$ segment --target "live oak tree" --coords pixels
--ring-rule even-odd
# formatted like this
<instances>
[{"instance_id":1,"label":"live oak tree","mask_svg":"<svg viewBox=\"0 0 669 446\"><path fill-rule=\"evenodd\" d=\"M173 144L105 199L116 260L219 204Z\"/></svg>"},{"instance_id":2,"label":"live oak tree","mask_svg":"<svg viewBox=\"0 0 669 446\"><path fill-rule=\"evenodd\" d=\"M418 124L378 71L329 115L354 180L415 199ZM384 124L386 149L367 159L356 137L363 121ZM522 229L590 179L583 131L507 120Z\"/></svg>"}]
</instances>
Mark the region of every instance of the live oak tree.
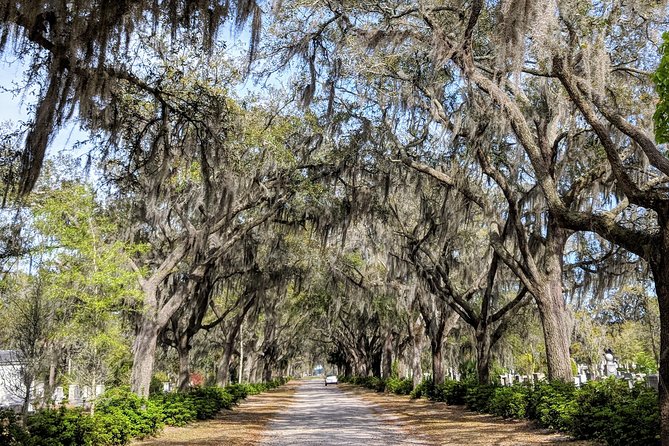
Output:
<instances>
[{"instance_id":1,"label":"live oak tree","mask_svg":"<svg viewBox=\"0 0 669 446\"><path fill-rule=\"evenodd\" d=\"M335 56L347 39L369 43L352 46L365 51L384 49L385 60L373 59L367 66L381 73L387 68L417 93L427 93L432 111L438 115L448 108L432 99L452 98L465 109L476 110L481 102L474 99L480 95L497 108L497 115L508 125L507 138L522 147L533 170L532 174L546 201L551 228L553 253L558 254L570 230L594 231L645 259L651 264L663 314L663 251L662 244L665 165L662 147L658 147L646 131L652 110L648 70L653 64L652 44L647 37L657 35L658 23L647 17L662 17L667 7L663 4L644 6L645 13L635 6L621 5L604 10L586 1L578 8L562 2L550 5L548 14L540 14L545 5L536 2L520 7L513 2L485 4L477 1L470 5L423 3L417 6L398 4L371 5L360 2L347 4L327 3L316 14L305 8L292 13L312 24L302 38L290 42L308 59L317 61L327 72L312 70L310 90L316 89L319 74L332 80L319 86L340 85L350 88L339 75L350 73ZM573 180L574 193L563 195L564 171L555 171L554 157L564 155L569 168L574 168L575 147L583 148L586 157L582 176ZM543 283L532 280L555 305L560 305L560 260L557 254L546 266L553 280ZM534 85L542 85L558 103L550 103L543 125L531 111L532 101L527 99ZM556 129L558 123L567 123L571 116L577 124L586 123L585 132L593 137L564 139ZM638 229L628 223L638 207L651 210L658 215L657 226ZM661 387L663 442L669 441L668 426L669 408L666 387ZM604 184L603 194L594 195L593 212L583 211L581 198L594 191L588 186L594 183ZM400 56L418 47L423 49L422 64L407 69ZM428 70L451 81L422 85L413 81ZM568 379L567 361L560 360L554 372L559 378ZM497 182L508 197L513 190L504 186L503 177ZM568 347L558 350L561 358L568 357ZM445 116L446 128L458 127ZM321 44L326 37L340 46ZM458 92L471 99L458 102ZM559 328L566 325L558 319L552 326ZM627 100L630 94L642 100L636 102ZM663 365L660 373L666 383ZM539 303L547 301L535 295ZM614 88L604 88L613 81Z\"/></svg>"},{"instance_id":2,"label":"live oak tree","mask_svg":"<svg viewBox=\"0 0 669 446\"><path fill-rule=\"evenodd\" d=\"M42 167L49 142L57 131L76 115L84 127L94 132L103 131L115 134L120 123L114 114L105 112L107 106L114 102L114 96L119 84L129 83L158 99L162 95L160 83L151 76L151 70L145 70L140 66L148 56L136 44L144 38L151 39L167 33L172 48L187 46L193 50L203 49L205 54L213 55L221 51L216 46L219 29L227 22L239 28L251 20L250 55L254 54L261 26L261 9L255 1L249 0L221 3L214 1L184 3L174 0L121 3L91 0L57 3L38 0L14 1L0 1L0 51L18 56L27 66L27 76L18 93L36 89L38 93L33 116L25 141L25 147L20 162L20 174L4 186L24 194L34 187Z\"/></svg>"}]
</instances>

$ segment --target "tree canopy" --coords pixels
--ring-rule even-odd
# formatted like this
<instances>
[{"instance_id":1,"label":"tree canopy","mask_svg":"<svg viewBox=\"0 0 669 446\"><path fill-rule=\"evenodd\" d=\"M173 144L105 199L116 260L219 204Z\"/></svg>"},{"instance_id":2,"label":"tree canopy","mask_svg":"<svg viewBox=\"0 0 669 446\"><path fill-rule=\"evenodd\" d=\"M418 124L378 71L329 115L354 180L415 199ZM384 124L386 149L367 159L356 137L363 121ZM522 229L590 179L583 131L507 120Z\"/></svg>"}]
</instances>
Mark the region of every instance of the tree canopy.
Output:
<instances>
[{"instance_id":1,"label":"tree canopy","mask_svg":"<svg viewBox=\"0 0 669 446\"><path fill-rule=\"evenodd\" d=\"M162 0L124 2L78 1L68 2L0 1L0 52L24 64L25 76L12 87L32 107L29 123L7 123L0 128L0 173L4 185L0 225L1 319L10 321L0 333L3 345L33 358L26 382L29 401L31 381L124 384L146 397L160 378L186 390L196 375L223 386L232 380L271 380L276 374L309 373L320 364L346 375L409 377L417 386L426 371L437 385L448 376L488 383L509 372L544 373L552 380L572 382L575 368L599 376L604 350L611 347L628 373L658 373L662 445L669 445L669 171L666 143L669 139L669 52L666 2L516 1L431 2L285 1L272 3ZM87 137L84 156L49 154L49 144L59 129L78 124ZM227 34L248 35L247 49L240 56Z\"/></svg>"}]
</instances>

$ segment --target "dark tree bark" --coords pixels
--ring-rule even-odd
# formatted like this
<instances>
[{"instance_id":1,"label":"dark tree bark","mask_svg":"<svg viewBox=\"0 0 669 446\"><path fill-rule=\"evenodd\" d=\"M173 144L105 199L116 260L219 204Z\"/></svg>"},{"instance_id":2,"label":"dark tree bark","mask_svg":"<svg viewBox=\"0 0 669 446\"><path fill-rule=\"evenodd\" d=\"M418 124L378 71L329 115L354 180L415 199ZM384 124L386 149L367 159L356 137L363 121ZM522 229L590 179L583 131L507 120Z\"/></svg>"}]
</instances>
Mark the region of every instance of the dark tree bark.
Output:
<instances>
[{"instance_id":1,"label":"dark tree bark","mask_svg":"<svg viewBox=\"0 0 669 446\"><path fill-rule=\"evenodd\" d=\"M434 339L430 339L431 351L432 373L432 381L434 385L440 385L444 383L445 378L443 366L443 344L441 340Z\"/></svg>"},{"instance_id":2,"label":"dark tree bark","mask_svg":"<svg viewBox=\"0 0 669 446\"><path fill-rule=\"evenodd\" d=\"M391 333L386 334L383 349L383 368L381 376L384 378L389 378L392 374L393 352L393 334Z\"/></svg>"},{"instance_id":3,"label":"dark tree bark","mask_svg":"<svg viewBox=\"0 0 669 446\"><path fill-rule=\"evenodd\" d=\"M179 358L179 365L178 388L181 393L187 391L190 385L190 352L191 348L190 343L190 338L183 332L178 341L176 350Z\"/></svg>"}]
</instances>

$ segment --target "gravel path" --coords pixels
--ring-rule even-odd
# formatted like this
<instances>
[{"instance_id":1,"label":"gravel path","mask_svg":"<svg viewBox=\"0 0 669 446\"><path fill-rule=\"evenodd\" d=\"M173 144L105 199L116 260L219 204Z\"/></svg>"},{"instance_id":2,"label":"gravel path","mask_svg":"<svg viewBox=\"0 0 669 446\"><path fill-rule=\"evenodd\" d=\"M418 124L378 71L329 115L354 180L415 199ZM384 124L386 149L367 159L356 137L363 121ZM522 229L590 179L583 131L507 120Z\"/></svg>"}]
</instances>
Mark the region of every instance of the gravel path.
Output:
<instances>
[{"instance_id":1,"label":"gravel path","mask_svg":"<svg viewBox=\"0 0 669 446\"><path fill-rule=\"evenodd\" d=\"M333 385L325 387L322 380L312 380L302 382L294 395L292 403L278 414L276 418L267 425L265 437L261 442L261 446L316 445L377 446L398 445L423 445L430 444L408 437L406 432L397 426L393 426L391 421L385 416L383 420L374 411L371 404L356 396L343 392Z\"/></svg>"}]
</instances>

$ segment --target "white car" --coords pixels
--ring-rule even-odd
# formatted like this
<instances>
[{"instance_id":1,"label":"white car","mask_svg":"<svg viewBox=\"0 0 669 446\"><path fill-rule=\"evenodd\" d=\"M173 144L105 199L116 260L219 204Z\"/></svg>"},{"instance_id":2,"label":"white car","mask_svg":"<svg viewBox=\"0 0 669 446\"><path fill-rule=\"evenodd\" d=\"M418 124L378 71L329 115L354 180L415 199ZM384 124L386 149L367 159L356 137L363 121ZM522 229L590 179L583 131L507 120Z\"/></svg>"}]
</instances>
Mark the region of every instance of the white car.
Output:
<instances>
[{"instance_id":1,"label":"white car","mask_svg":"<svg viewBox=\"0 0 669 446\"><path fill-rule=\"evenodd\" d=\"M325 386L327 386L329 384L338 384L338 379L336 375L328 375L325 379Z\"/></svg>"}]
</instances>

